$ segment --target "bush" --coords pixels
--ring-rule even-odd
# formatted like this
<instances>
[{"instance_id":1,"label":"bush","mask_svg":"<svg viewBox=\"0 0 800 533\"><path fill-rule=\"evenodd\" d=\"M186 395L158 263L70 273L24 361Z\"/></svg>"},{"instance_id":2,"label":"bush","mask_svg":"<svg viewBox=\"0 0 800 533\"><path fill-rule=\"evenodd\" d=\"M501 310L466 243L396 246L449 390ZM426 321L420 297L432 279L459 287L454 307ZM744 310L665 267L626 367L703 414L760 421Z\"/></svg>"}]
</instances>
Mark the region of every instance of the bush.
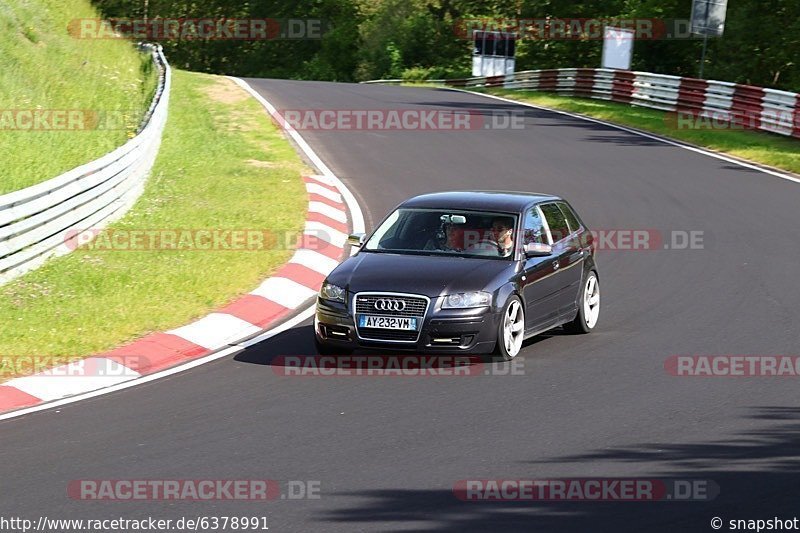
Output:
<instances>
[{"instance_id":1,"label":"bush","mask_svg":"<svg viewBox=\"0 0 800 533\"><path fill-rule=\"evenodd\" d=\"M404 70L401 77L404 82L417 82L429 80L462 78L471 76L471 72L459 67L413 67Z\"/></svg>"}]
</instances>

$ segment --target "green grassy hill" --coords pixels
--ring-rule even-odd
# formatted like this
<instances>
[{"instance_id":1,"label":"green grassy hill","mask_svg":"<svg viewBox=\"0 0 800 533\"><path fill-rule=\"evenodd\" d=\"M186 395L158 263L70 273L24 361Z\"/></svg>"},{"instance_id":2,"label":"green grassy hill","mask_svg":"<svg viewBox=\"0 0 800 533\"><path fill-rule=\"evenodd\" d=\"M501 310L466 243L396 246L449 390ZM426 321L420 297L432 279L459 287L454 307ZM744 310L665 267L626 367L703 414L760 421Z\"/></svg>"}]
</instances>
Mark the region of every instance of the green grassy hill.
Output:
<instances>
[{"instance_id":1,"label":"green grassy hill","mask_svg":"<svg viewBox=\"0 0 800 533\"><path fill-rule=\"evenodd\" d=\"M156 83L156 74L148 54L141 53L128 41L112 39L78 39L68 33L71 20L100 17L88 0L5 0L0 3L0 194L16 190L48 179L113 150L132 136L150 102ZM84 110L82 117L97 117L111 129L90 128L68 131L51 124L49 129L30 130L22 117L31 110Z\"/></svg>"}]
</instances>

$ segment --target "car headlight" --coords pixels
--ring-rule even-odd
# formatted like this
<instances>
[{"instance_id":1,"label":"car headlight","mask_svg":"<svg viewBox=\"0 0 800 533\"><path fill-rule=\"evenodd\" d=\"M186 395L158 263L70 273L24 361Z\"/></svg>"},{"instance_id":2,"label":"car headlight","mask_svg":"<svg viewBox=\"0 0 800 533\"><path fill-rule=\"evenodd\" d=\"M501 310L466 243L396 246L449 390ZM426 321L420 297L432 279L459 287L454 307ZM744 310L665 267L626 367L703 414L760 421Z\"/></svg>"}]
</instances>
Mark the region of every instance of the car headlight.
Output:
<instances>
[{"instance_id":1,"label":"car headlight","mask_svg":"<svg viewBox=\"0 0 800 533\"><path fill-rule=\"evenodd\" d=\"M336 285L324 282L320 290L320 297L324 299L345 303L345 289Z\"/></svg>"},{"instance_id":2,"label":"car headlight","mask_svg":"<svg viewBox=\"0 0 800 533\"><path fill-rule=\"evenodd\" d=\"M445 309L468 308L485 307L491 305L491 294L487 292L479 291L453 294L444 297L442 308Z\"/></svg>"}]
</instances>

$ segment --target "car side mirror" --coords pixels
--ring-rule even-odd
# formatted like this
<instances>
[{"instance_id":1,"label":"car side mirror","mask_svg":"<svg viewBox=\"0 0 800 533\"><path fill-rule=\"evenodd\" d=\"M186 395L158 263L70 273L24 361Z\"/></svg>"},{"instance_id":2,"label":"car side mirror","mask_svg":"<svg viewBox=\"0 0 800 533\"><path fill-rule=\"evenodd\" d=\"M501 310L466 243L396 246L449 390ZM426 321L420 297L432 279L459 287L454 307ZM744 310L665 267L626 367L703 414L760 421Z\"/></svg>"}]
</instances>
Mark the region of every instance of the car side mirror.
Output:
<instances>
[{"instance_id":1,"label":"car side mirror","mask_svg":"<svg viewBox=\"0 0 800 533\"><path fill-rule=\"evenodd\" d=\"M352 246L359 247L363 246L366 238L366 233L352 233L354 234L349 234L347 239L347 243Z\"/></svg>"},{"instance_id":2,"label":"car side mirror","mask_svg":"<svg viewBox=\"0 0 800 533\"><path fill-rule=\"evenodd\" d=\"M552 246L548 244L536 243L527 243L524 247L524 252L526 257L543 257L547 256L552 255Z\"/></svg>"}]
</instances>

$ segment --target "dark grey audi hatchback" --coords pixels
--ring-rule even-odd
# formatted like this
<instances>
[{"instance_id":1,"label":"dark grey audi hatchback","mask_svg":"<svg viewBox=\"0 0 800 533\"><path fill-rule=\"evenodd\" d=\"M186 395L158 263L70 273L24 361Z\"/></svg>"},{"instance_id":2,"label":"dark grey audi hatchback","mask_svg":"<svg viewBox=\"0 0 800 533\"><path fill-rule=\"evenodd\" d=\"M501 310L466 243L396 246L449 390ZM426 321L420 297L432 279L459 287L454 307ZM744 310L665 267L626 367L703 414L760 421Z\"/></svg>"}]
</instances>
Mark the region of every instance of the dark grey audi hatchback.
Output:
<instances>
[{"instance_id":1,"label":"dark grey audi hatchback","mask_svg":"<svg viewBox=\"0 0 800 533\"><path fill-rule=\"evenodd\" d=\"M592 235L568 202L556 196L518 192L489 191L429 193L406 200L390 213L369 236L354 233L347 241L360 249L328 275L318 295L314 325L316 347L321 354L346 354L357 348L405 349L430 353L455 354L495 353L508 361L518 354L525 339L561 325L575 333L588 333L596 327L600 309L599 278Z\"/></svg>"}]
</instances>

